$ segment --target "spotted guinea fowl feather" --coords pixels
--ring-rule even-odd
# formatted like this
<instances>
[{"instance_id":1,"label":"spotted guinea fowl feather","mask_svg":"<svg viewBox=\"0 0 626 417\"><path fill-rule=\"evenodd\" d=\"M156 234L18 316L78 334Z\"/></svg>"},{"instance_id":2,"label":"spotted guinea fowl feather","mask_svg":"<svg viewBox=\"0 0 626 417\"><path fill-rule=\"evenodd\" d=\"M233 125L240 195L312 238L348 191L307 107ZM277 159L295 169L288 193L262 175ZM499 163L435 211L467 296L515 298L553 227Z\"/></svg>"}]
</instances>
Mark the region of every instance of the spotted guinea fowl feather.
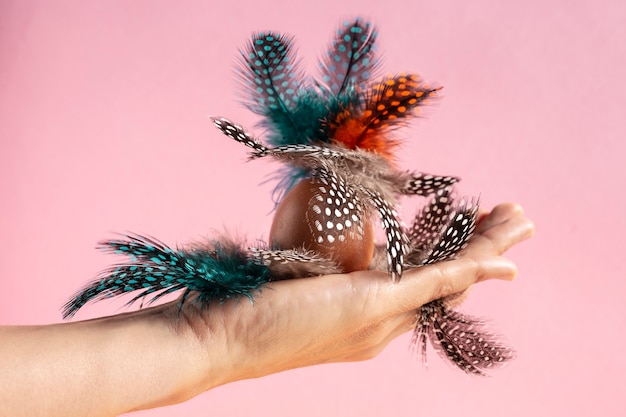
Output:
<instances>
[{"instance_id":1,"label":"spotted guinea fowl feather","mask_svg":"<svg viewBox=\"0 0 626 417\"><path fill-rule=\"evenodd\" d=\"M381 64L375 55L375 43L377 36L377 31L370 23L359 19L352 21L347 21L338 29L335 37L320 62L320 68L323 82L331 94L337 96L353 88L358 88L367 83Z\"/></svg>"}]
</instances>

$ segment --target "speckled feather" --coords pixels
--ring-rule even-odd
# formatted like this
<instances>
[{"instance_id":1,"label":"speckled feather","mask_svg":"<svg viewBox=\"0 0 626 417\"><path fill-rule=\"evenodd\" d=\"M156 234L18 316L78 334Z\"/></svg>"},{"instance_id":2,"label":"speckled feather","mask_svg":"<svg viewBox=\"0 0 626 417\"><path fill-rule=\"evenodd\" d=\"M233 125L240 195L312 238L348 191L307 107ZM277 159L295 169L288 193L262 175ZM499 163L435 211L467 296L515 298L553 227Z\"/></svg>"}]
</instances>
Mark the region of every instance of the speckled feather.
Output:
<instances>
[{"instance_id":1,"label":"speckled feather","mask_svg":"<svg viewBox=\"0 0 626 417\"><path fill-rule=\"evenodd\" d=\"M238 73L245 92L246 103L249 109L263 116L269 116L273 112L291 113L295 108L295 102L303 79L303 75L292 47L292 41L290 37L272 32L255 34L245 49L241 51L241 61Z\"/></svg>"},{"instance_id":2,"label":"speckled feather","mask_svg":"<svg viewBox=\"0 0 626 417\"><path fill-rule=\"evenodd\" d=\"M63 317L67 318L72 316L87 303L130 293L136 293L128 305L151 296L147 305L170 293L183 290L182 303L190 292L199 292L199 302L208 303L214 300L223 301L230 298L244 296L252 299L254 292L271 279L269 268L251 256L239 245L226 238L216 239L190 249L173 249L155 239L137 235L131 235L119 239L104 241L98 246L103 251L127 257L127 261L113 266L103 271L98 278L74 295L63 307Z\"/></svg>"},{"instance_id":3,"label":"speckled feather","mask_svg":"<svg viewBox=\"0 0 626 417\"><path fill-rule=\"evenodd\" d=\"M305 170L308 176L315 176L318 169L335 172L346 179L349 184L377 192L387 201L394 203L399 194L427 196L451 186L460 179L450 176L439 176L423 173L397 170L378 154L359 150L351 150L341 146L328 145L324 146L311 144L293 144L271 147L265 145L239 125L221 117L217 117L212 119L216 127L226 136L252 149L250 153L250 158L255 159L269 156L285 163Z\"/></svg>"},{"instance_id":4,"label":"speckled feather","mask_svg":"<svg viewBox=\"0 0 626 417\"><path fill-rule=\"evenodd\" d=\"M342 189L350 188L353 195L366 205L365 210L366 215L376 212L380 215L380 219L387 239L387 269L393 280L401 278L404 265L404 257L407 252L408 239L397 216L395 206L398 194L428 195L448 187L456 182L457 178L396 171L384 158L374 153L358 150L352 150L330 145L324 146L297 144L287 145L271 148L264 145L241 127L224 118L214 118L214 124L222 133L252 149L251 158L255 159L269 156L306 170L313 178L318 178L326 185L335 186L342 199L345 199L345 192L340 191L337 184L341 184ZM347 209L346 217L361 215L348 208L348 199L344 205L331 209L341 211ZM355 205L355 201L349 201L350 205ZM327 209L323 206L319 211Z\"/></svg>"},{"instance_id":5,"label":"speckled feather","mask_svg":"<svg viewBox=\"0 0 626 417\"><path fill-rule=\"evenodd\" d=\"M447 308L445 301L440 299L426 304L420 308L413 341L426 364L427 358L427 343L429 339L435 351L468 374L484 375L491 369L514 359L515 351L505 342L503 337L489 329L486 321ZM438 191L417 215L411 228L408 232L409 248L407 259L411 266L427 265L455 258L467 245L475 230L478 211L478 201L473 199L457 199L452 189L443 189Z\"/></svg>"},{"instance_id":6,"label":"speckled feather","mask_svg":"<svg viewBox=\"0 0 626 417\"><path fill-rule=\"evenodd\" d=\"M460 369L469 374L485 376L488 371L504 365L515 357L515 352L502 336L492 331L485 320L445 308L443 300L436 300L421 307L417 325L413 337L413 343L417 348L425 364L427 364L427 343L429 339L435 351Z\"/></svg>"},{"instance_id":7,"label":"speckled feather","mask_svg":"<svg viewBox=\"0 0 626 417\"><path fill-rule=\"evenodd\" d=\"M377 32L370 23L358 18L353 21L347 21L338 29L335 37L320 62L320 69L323 84L327 89L330 96L338 96L359 87L368 82L375 74L381 62L375 57L375 43L377 36Z\"/></svg>"},{"instance_id":8,"label":"speckled feather","mask_svg":"<svg viewBox=\"0 0 626 417\"><path fill-rule=\"evenodd\" d=\"M303 248L297 248L286 250L272 250L257 248L250 248L250 253L253 258L264 265L269 269L272 281L316 276L341 273L341 268L333 261L316 253Z\"/></svg>"},{"instance_id":9,"label":"speckled feather","mask_svg":"<svg viewBox=\"0 0 626 417\"><path fill-rule=\"evenodd\" d=\"M352 101L349 105L342 107L341 111L328 117L326 126L328 134L332 138L334 143L340 144L349 149L361 149L380 154L393 163L394 151L399 142L395 136L391 134L392 130L402 126L420 114L416 110L436 97L436 93L441 87L432 88L427 85L415 74L401 74L394 76L388 76L370 86L368 90L362 94L361 100Z\"/></svg>"}]
</instances>

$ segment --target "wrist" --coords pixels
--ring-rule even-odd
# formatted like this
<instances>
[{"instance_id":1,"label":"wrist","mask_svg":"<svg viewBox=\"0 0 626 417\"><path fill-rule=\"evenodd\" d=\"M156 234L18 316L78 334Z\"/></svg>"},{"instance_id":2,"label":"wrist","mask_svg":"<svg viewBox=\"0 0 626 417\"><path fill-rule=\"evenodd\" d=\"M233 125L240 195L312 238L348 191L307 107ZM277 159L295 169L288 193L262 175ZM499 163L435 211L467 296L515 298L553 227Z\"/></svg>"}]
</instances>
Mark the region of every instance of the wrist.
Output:
<instances>
[{"instance_id":1,"label":"wrist","mask_svg":"<svg viewBox=\"0 0 626 417\"><path fill-rule=\"evenodd\" d=\"M170 405L182 402L214 387L229 382L219 340L203 340L192 330L183 314L170 314L173 309L165 305L117 316L113 316L94 321L92 325L97 327L97 334L108 335L103 349L104 367L114 364L115 368L102 371L110 375L110 382L120 400L120 413Z\"/></svg>"}]
</instances>

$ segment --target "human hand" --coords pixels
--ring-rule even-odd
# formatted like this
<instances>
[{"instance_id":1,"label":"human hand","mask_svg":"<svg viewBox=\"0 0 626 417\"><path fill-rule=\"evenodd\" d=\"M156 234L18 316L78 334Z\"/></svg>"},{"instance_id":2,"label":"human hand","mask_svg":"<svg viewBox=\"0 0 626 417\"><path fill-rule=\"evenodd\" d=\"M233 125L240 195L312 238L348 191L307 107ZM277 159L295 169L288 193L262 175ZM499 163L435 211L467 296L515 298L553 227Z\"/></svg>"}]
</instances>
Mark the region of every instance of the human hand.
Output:
<instances>
[{"instance_id":1,"label":"human hand","mask_svg":"<svg viewBox=\"0 0 626 417\"><path fill-rule=\"evenodd\" d=\"M378 271L361 271L348 274L282 281L268 284L255 298L253 304L243 299L214 304L202 310L196 303L186 303L180 312L177 302L164 306L162 312L175 322L177 331L190 331L204 348L209 361L214 361L216 344L224 349L220 355L227 379L219 383L262 376L294 368L332 362L365 360L376 356L390 341L414 327L417 309L429 301L450 296L458 302L458 294L462 294L475 283L494 278L512 280L517 273L515 265L501 255L514 245L532 236L535 227L524 215L520 207L513 204L501 204L490 213L482 214L475 234L463 254L459 259L407 271L400 282L392 282L386 273Z\"/></svg>"}]
</instances>

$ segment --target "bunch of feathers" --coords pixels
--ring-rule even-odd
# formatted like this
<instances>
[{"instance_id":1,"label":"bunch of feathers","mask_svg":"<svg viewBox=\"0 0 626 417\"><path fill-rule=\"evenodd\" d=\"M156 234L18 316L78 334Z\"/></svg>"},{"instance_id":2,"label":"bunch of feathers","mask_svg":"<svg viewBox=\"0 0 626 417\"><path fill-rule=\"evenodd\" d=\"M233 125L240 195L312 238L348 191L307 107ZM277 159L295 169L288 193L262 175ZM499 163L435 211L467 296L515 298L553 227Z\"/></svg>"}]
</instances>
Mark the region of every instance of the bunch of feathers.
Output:
<instances>
[{"instance_id":1,"label":"bunch of feathers","mask_svg":"<svg viewBox=\"0 0 626 417\"><path fill-rule=\"evenodd\" d=\"M306 79L296 58L291 38L274 32L256 33L242 51L238 73L247 107L262 118L262 126L268 132L265 145L238 125L224 118L213 118L214 124L222 133L249 148L251 159L270 157L285 163L274 195L277 202L298 182L308 178L319 187L319 197L313 209L320 219L334 221L343 215L346 231L340 238L361 238L363 220L378 212L386 237L386 244L376 246L370 269L387 270L392 280L400 280L404 270L454 258L465 247L475 228L478 206L476 199L457 199L453 187L458 178L398 170L394 163L394 148L398 145L391 132L416 117L419 108L435 98L439 87L430 87L416 74L401 74L376 78L380 62L375 53L376 29L361 18L342 24L320 62L321 80ZM252 299L261 287L275 280L343 272L341 266L330 257L302 248L277 249L265 246L246 248L243 244L222 237L197 245L174 249L154 239L138 235L130 235L100 243L100 249L126 256L127 260L106 270L65 304L62 315L68 319L87 303L130 293L136 294L128 304L141 300L149 304L170 293L181 291L181 306L192 292L198 294L197 300L204 305L244 296ZM498 335L489 331L485 322L449 309L444 298L420 307L413 341L425 359L428 339L437 352L467 373L483 375L487 370L513 358L513 352ZM402 225L395 208L400 195L416 195L429 198L408 229Z\"/></svg>"}]
</instances>

